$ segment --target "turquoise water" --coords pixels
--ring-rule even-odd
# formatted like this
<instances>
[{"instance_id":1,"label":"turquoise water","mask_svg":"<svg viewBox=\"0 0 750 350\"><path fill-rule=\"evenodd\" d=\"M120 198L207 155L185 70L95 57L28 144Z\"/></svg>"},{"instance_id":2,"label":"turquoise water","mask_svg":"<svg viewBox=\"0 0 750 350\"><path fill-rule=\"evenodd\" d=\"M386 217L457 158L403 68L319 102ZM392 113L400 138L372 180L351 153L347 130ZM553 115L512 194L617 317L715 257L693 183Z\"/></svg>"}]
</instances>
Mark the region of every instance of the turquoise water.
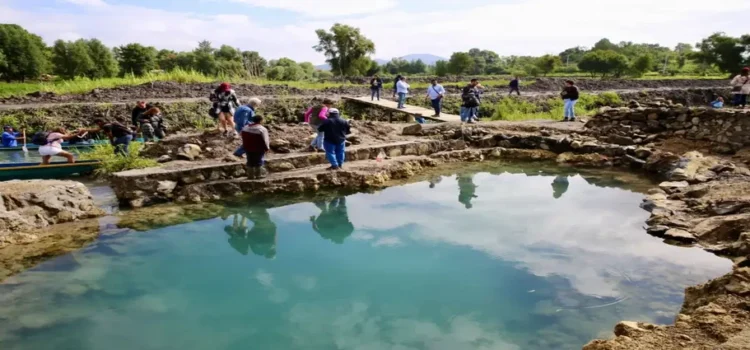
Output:
<instances>
[{"instance_id":1,"label":"turquoise water","mask_svg":"<svg viewBox=\"0 0 750 350\"><path fill-rule=\"evenodd\" d=\"M376 194L360 194L315 202L269 207L251 204L232 208L216 218L141 232L110 230L94 243L74 253L56 258L0 283L0 348L7 349L577 349L594 337L608 336L620 319L670 323L680 308L685 288L729 272L731 263L698 249L671 246L647 235L641 227L648 214L637 207L644 195L619 188L595 186L581 176L535 176L497 172L459 175L386 189Z\"/></svg>"}]
</instances>

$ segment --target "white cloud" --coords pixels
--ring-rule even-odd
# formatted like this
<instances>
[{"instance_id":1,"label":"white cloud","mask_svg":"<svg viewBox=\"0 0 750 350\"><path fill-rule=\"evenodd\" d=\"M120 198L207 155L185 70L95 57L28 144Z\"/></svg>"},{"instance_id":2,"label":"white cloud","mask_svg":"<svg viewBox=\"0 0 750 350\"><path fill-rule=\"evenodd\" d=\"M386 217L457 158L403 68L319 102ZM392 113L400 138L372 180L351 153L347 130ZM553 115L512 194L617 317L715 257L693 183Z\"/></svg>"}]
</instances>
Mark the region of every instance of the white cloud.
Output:
<instances>
[{"instance_id":1,"label":"white cloud","mask_svg":"<svg viewBox=\"0 0 750 350\"><path fill-rule=\"evenodd\" d=\"M137 6L109 4L102 0L63 0L81 6L72 12L49 10L17 10L6 4L0 4L0 22L20 24L51 42L60 38L97 37L110 46L138 42L162 48L188 50L194 48L198 41L206 39L217 45L226 44L248 50L254 50L269 58L289 57L298 61L324 62L324 57L312 49L317 40L314 31L319 28L329 28L335 21L356 26L376 44L378 58L391 58L413 53L429 53L445 56L474 47L493 50L502 55L520 54L533 55L556 53L573 46L589 46L602 37L607 37L616 42L627 41L657 43L672 46L680 42L694 43L714 32L724 31L732 35L740 35L747 26L747 13L750 8L750 1L734 0L716 0L709 6L702 0L635 0L626 2L611 0L530 0L457 7L441 0L406 0L360 1L354 6L350 0L324 0L313 2L302 0L231 0L253 6L286 10L295 15L261 22L251 10L247 16L228 10L226 14L212 15L192 13L188 6L183 12L167 11ZM229 24L220 27L216 23Z\"/></svg>"},{"instance_id":2,"label":"white cloud","mask_svg":"<svg viewBox=\"0 0 750 350\"><path fill-rule=\"evenodd\" d=\"M306 0L230 0L230 1L261 7L279 9L301 13L308 16L325 18L345 15L366 14L370 14L394 8L398 3L394 0L357 1L356 7L351 0L317 0L313 2Z\"/></svg>"}]
</instances>

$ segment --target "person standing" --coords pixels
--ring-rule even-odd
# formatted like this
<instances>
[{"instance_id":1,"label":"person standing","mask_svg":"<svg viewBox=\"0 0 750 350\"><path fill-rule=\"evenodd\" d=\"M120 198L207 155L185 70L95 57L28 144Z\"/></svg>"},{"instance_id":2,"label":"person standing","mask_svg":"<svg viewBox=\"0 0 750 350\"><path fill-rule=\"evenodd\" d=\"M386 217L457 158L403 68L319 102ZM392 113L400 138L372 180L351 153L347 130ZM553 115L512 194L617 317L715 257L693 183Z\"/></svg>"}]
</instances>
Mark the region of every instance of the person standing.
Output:
<instances>
[{"instance_id":1,"label":"person standing","mask_svg":"<svg viewBox=\"0 0 750 350\"><path fill-rule=\"evenodd\" d=\"M325 98L321 104L309 108L305 113L304 118L304 122L310 125L311 127L317 135L311 142L310 148L313 152L318 151L324 151L324 133L318 129L327 118L330 109L333 104L332 100Z\"/></svg>"},{"instance_id":2,"label":"person standing","mask_svg":"<svg viewBox=\"0 0 750 350\"><path fill-rule=\"evenodd\" d=\"M515 91L519 97L520 95L520 80L518 76L517 76L512 80L510 81L509 86L510 89L509 96Z\"/></svg>"},{"instance_id":3,"label":"person standing","mask_svg":"<svg viewBox=\"0 0 750 350\"><path fill-rule=\"evenodd\" d=\"M406 83L406 78L402 76L396 86L397 88L398 102L398 104L397 108L399 109L403 109L406 107L404 106L406 99L406 97L408 93L410 87L408 83Z\"/></svg>"},{"instance_id":4,"label":"person standing","mask_svg":"<svg viewBox=\"0 0 750 350\"><path fill-rule=\"evenodd\" d=\"M246 154L247 161L246 165L247 169L248 178L253 179L264 178L266 174L263 168L265 154L270 148L270 140L268 130L262 125L264 120L262 116L255 116L251 124L244 126L240 133L242 141L242 145Z\"/></svg>"},{"instance_id":5,"label":"person standing","mask_svg":"<svg viewBox=\"0 0 750 350\"><path fill-rule=\"evenodd\" d=\"M480 96L482 87L479 83L477 79L472 79L468 85L462 89L462 103L460 112L461 122L473 123L476 120L478 120L478 109L481 102Z\"/></svg>"},{"instance_id":6,"label":"person standing","mask_svg":"<svg viewBox=\"0 0 750 350\"><path fill-rule=\"evenodd\" d=\"M561 93L564 103L564 117L563 121L576 121L575 111L575 107L576 103L579 98L579 89L572 80L566 80L566 85Z\"/></svg>"},{"instance_id":7,"label":"person standing","mask_svg":"<svg viewBox=\"0 0 750 350\"><path fill-rule=\"evenodd\" d=\"M253 122L254 118L256 114L256 108L261 105L261 100L257 98L251 98L248 104L240 107L235 111L234 117L235 127L235 131L239 134L245 126ZM242 145L240 145L233 154L238 157L242 157L245 153L244 149Z\"/></svg>"},{"instance_id":8,"label":"person standing","mask_svg":"<svg viewBox=\"0 0 750 350\"><path fill-rule=\"evenodd\" d=\"M398 88L397 87L398 83L401 81L402 75L398 74L394 80L393 87L393 97L395 98L397 95Z\"/></svg>"},{"instance_id":9,"label":"person standing","mask_svg":"<svg viewBox=\"0 0 750 350\"><path fill-rule=\"evenodd\" d=\"M442 104L442 100L444 97L446 92L443 86L439 84L437 80L433 79L431 82L431 86L428 87L427 92L427 96L430 100L433 108L435 112L435 117L439 117L441 113Z\"/></svg>"},{"instance_id":10,"label":"person standing","mask_svg":"<svg viewBox=\"0 0 750 350\"><path fill-rule=\"evenodd\" d=\"M24 140L24 136L19 136L11 126L6 125L3 129L3 132L1 137L1 141L2 147L18 147L17 140Z\"/></svg>"},{"instance_id":11,"label":"person standing","mask_svg":"<svg viewBox=\"0 0 750 350\"><path fill-rule=\"evenodd\" d=\"M383 84L383 82L381 78L380 79L378 75L374 75L370 82L371 96L371 100L374 101L376 96L377 96L377 100L380 101L380 95L382 90Z\"/></svg>"},{"instance_id":12,"label":"person standing","mask_svg":"<svg viewBox=\"0 0 750 350\"><path fill-rule=\"evenodd\" d=\"M743 108L747 105L748 95L750 95L750 67L746 67L742 69L741 73L733 78L731 82L733 98L733 105L738 108Z\"/></svg>"},{"instance_id":13,"label":"person standing","mask_svg":"<svg viewBox=\"0 0 750 350\"><path fill-rule=\"evenodd\" d=\"M327 170L338 170L342 168L345 160L345 148L346 136L351 133L349 122L341 117L338 109L332 108L329 111L328 117L319 128L325 134L324 144L326 156L331 165L331 167Z\"/></svg>"},{"instance_id":14,"label":"person standing","mask_svg":"<svg viewBox=\"0 0 750 350\"><path fill-rule=\"evenodd\" d=\"M235 92L229 83L224 82L211 94L210 99L214 104L216 106L215 113L218 117L218 130L224 130L223 135L226 136L234 136L234 125L233 116L235 108L240 105L240 104Z\"/></svg>"}]
</instances>

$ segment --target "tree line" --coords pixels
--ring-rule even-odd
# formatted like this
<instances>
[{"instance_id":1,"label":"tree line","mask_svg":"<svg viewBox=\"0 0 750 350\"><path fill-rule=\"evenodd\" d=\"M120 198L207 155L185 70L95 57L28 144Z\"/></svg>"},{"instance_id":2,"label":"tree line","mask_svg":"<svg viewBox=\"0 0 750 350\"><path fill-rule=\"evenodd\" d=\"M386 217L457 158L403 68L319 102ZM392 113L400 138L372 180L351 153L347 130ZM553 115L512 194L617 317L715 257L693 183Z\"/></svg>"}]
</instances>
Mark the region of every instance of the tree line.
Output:
<instances>
[{"instance_id":1,"label":"tree line","mask_svg":"<svg viewBox=\"0 0 750 350\"><path fill-rule=\"evenodd\" d=\"M466 52L455 52L446 60L441 60L430 66L420 60L412 61L396 58L381 66L369 57L375 53L375 44L357 28L335 23L329 30L317 29L318 43L312 49L323 54L331 68L330 72L318 70L309 62L298 63L288 58L267 60L255 51L244 51L225 44L215 49L209 41L201 41L193 51L178 52L135 43L109 48L97 39L68 41L58 40L48 47L40 37L15 24L0 24L0 79L8 81L21 81L38 78L46 74L53 74L65 79L84 77L94 79L128 75L141 76L155 70L172 71L178 69L198 72L209 76L264 77L271 80L288 81L328 78L332 76L368 76L379 73L393 74L474 75L498 75L541 76L553 73L584 73L604 77L640 76L649 72L658 72L665 75L687 74L696 75L735 73L742 67L750 64L750 34L735 38L718 32L695 44L681 43L672 48L654 44L626 42L614 43L607 39L601 39L590 48L580 46L567 49L557 55L531 56L501 56L492 51L474 48Z\"/></svg>"}]
</instances>

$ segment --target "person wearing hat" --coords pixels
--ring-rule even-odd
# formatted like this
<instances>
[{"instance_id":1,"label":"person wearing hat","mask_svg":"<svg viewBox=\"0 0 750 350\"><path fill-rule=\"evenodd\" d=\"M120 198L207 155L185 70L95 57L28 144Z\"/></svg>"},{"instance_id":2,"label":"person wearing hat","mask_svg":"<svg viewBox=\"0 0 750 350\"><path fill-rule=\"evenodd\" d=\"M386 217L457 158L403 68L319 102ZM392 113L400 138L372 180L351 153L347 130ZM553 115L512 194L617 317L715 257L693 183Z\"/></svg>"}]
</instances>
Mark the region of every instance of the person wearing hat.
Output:
<instances>
[{"instance_id":1,"label":"person wearing hat","mask_svg":"<svg viewBox=\"0 0 750 350\"><path fill-rule=\"evenodd\" d=\"M18 140L24 140L24 137L18 135L11 126L7 125L3 127L3 132L1 137L1 141L2 147L18 147Z\"/></svg>"},{"instance_id":2,"label":"person wearing hat","mask_svg":"<svg viewBox=\"0 0 750 350\"><path fill-rule=\"evenodd\" d=\"M734 78L731 82L733 98L733 102L734 106L739 108L743 108L747 105L748 95L750 95L750 67L746 67L742 69L740 74L734 77Z\"/></svg>"},{"instance_id":3,"label":"person wearing hat","mask_svg":"<svg viewBox=\"0 0 750 350\"><path fill-rule=\"evenodd\" d=\"M339 110L335 108L331 108L328 112L328 117L319 128L320 131L324 133L324 148L326 153L326 157L332 166L327 170L338 170L342 168L345 160L345 148L346 136L351 133L349 122L341 117Z\"/></svg>"},{"instance_id":4,"label":"person wearing hat","mask_svg":"<svg viewBox=\"0 0 750 350\"><path fill-rule=\"evenodd\" d=\"M235 128L233 117L235 108L240 105L240 104L235 92L229 83L224 82L211 94L210 99L214 104L215 108L214 112L218 117L218 124L217 126L219 130L224 130L223 135L228 136L234 136Z\"/></svg>"}]
</instances>

